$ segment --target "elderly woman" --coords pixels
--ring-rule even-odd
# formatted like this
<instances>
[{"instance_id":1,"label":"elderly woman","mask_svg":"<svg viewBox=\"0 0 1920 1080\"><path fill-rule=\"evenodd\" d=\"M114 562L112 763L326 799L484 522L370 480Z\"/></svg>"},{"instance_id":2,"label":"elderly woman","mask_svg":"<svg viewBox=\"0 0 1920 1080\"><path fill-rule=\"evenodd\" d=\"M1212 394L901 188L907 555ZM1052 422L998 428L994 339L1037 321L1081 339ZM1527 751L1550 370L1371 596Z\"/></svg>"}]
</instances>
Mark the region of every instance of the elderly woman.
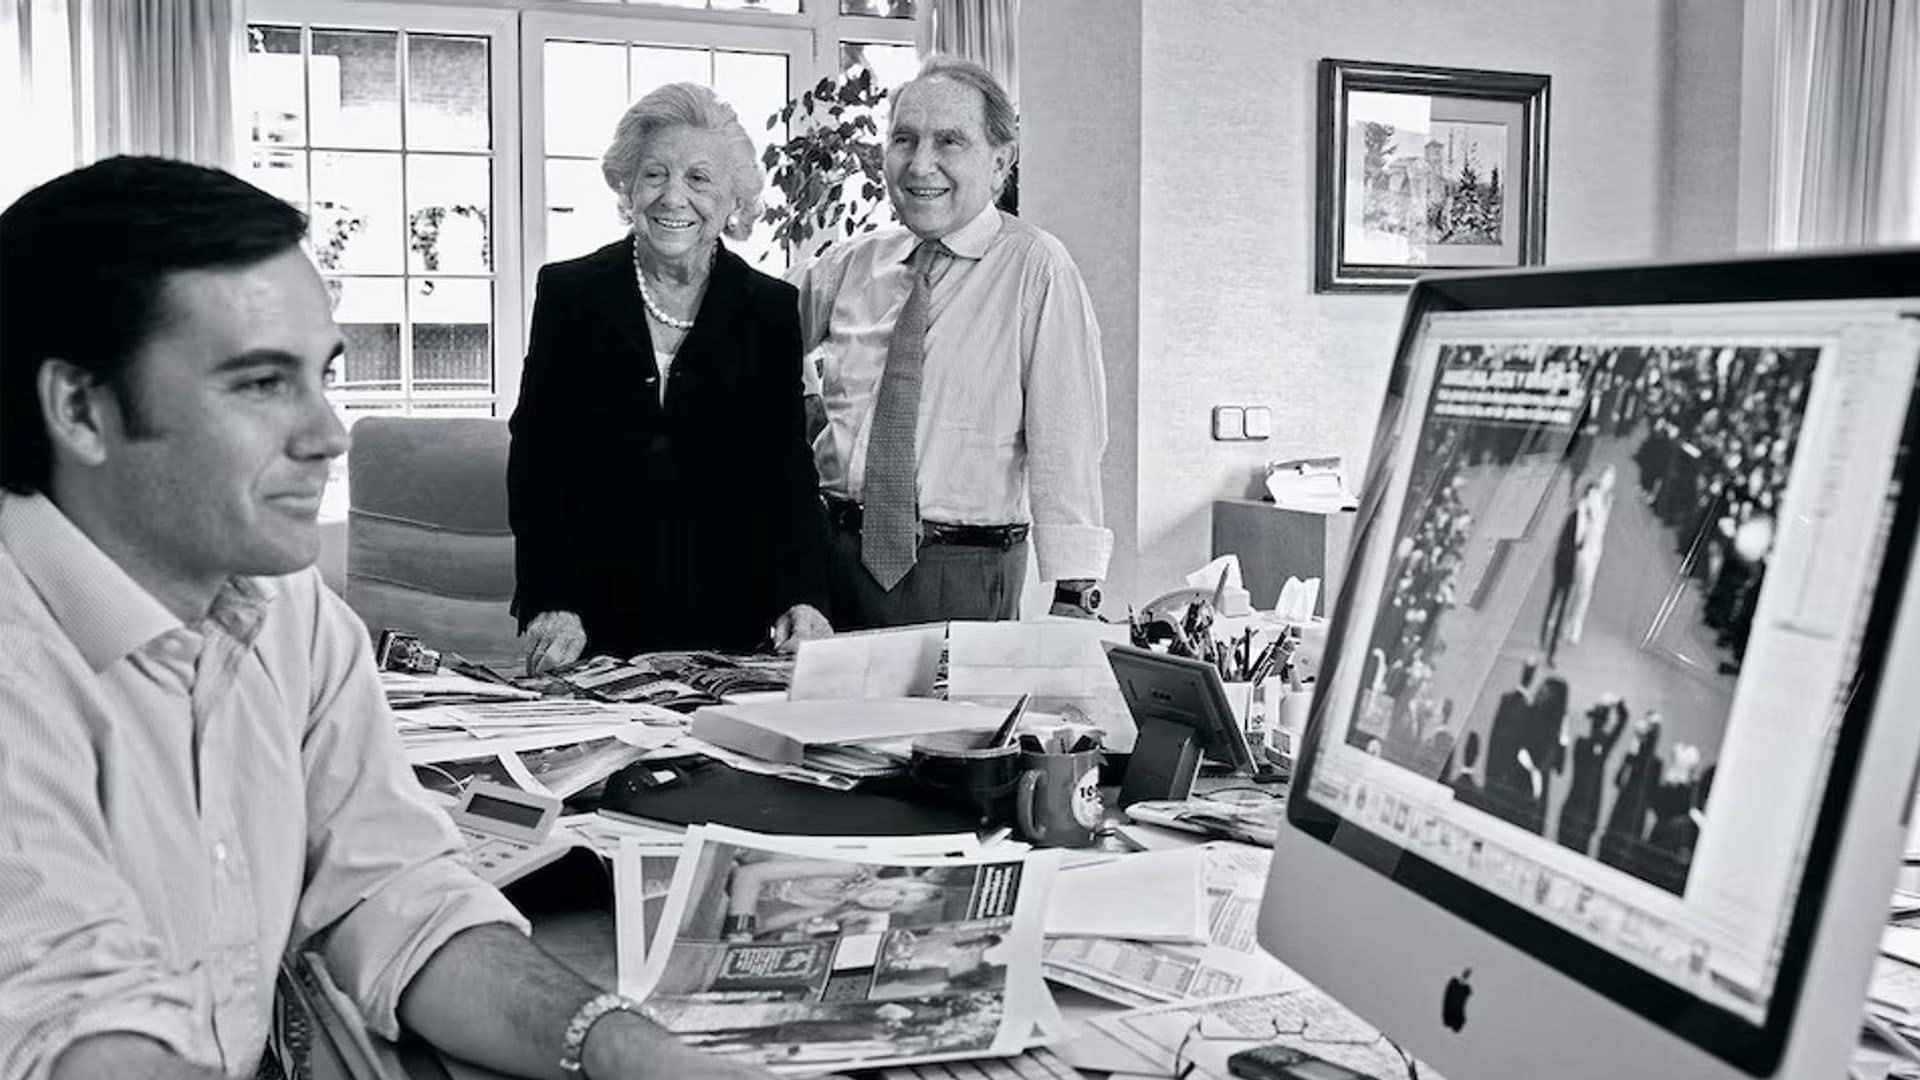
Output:
<instances>
[{"instance_id":1,"label":"elderly woman","mask_svg":"<svg viewBox=\"0 0 1920 1080\"><path fill-rule=\"evenodd\" d=\"M734 110L703 86L666 85L641 98L622 116L601 167L631 234L585 257L549 265L540 272L519 404L513 416L508 483L510 520L517 542L515 613L529 642L528 672L575 659L584 651L615 654L686 648L750 649L769 642L784 647L832 631L823 614L825 525L804 424L796 296L793 287L751 268L720 241L750 233L764 178Z\"/></svg>"}]
</instances>

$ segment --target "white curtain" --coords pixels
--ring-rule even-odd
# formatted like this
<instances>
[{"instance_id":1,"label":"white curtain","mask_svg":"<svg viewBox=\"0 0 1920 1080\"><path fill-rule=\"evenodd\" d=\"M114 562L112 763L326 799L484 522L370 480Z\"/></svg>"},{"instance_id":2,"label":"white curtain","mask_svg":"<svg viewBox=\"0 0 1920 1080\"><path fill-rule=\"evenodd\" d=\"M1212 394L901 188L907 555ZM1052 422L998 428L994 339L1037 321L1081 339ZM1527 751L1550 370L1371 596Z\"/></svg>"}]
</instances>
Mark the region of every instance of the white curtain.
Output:
<instances>
[{"instance_id":1,"label":"white curtain","mask_svg":"<svg viewBox=\"0 0 1920 1080\"><path fill-rule=\"evenodd\" d=\"M0 154L0 207L4 207L32 187L74 167L79 160L80 144L75 103L75 14L67 0L0 0L0 132L5 132L5 152Z\"/></svg>"},{"instance_id":2,"label":"white curtain","mask_svg":"<svg viewBox=\"0 0 1920 1080\"><path fill-rule=\"evenodd\" d=\"M956 56L982 64L999 79L1017 106L1019 100L1016 34L1019 0L936 0L933 9L934 48L936 52Z\"/></svg>"},{"instance_id":3,"label":"white curtain","mask_svg":"<svg viewBox=\"0 0 1920 1080\"><path fill-rule=\"evenodd\" d=\"M1920 242L1920 3L1913 0L1779 0L1774 89L1775 130L1769 243L1775 249Z\"/></svg>"},{"instance_id":4,"label":"white curtain","mask_svg":"<svg viewBox=\"0 0 1920 1080\"><path fill-rule=\"evenodd\" d=\"M83 104L92 113L92 157L126 153L162 155L230 169L235 166L235 83L243 61L245 24L241 0L91 0L88 40L91 50L91 100Z\"/></svg>"}]
</instances>

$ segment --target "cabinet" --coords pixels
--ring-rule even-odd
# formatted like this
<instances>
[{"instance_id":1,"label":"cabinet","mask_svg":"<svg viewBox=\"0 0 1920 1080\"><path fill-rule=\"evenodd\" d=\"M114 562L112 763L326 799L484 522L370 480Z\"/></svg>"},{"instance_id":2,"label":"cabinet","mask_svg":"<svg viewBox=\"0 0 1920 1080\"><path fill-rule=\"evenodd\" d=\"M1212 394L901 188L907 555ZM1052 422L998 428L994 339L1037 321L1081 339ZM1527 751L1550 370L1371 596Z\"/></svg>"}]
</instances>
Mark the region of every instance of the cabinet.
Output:
<instances>
[{"instance_id":1,"label":"cabinet","mask_svg":"<svg viewBox=\"0 0 1920 1080\"><path fill-rule=\"evenodd\" d=\"M1271 609L1287 577L1320 577L1323 583L1315 615L1330 614L1344 569L1355 516L1353 512L1319 513L1287 509L1257 499L1215 500L1212 513L1212 557L1233 553L1240 557L1244 584L1256 609Z\"/></svg>"}]
</instances>

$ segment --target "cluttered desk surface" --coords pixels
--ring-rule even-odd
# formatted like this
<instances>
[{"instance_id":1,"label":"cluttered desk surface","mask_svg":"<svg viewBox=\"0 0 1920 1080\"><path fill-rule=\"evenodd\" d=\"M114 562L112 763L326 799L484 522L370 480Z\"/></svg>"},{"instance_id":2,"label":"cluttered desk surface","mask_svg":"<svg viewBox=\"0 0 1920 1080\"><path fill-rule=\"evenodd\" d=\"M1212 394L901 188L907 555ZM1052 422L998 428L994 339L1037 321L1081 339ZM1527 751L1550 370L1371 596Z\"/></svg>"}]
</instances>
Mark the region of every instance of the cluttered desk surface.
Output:
<instances>
[{"instance_id":1,"label":"cluttered desk surface","mask_svg":"<svg viewBox=\"0 0 1920 1080\"><path fill-rule=\"evenodd\" d=\"M1030 791L1024 817L1011 811L1026 761L1127 756L1134 731L1100 651L1117 633L1105 623L922 626L810 644L795 662L690 652L586 661L535 679L505 680L452 659L429 674L388 673L388 694L417 776L463 814L480 791L566 801L550 834L521 838L544 858L479 864L533 920L535 941L597 984L645 1000L653 1017L691 1042L790 1071L885 1076L952 1076L944 1067L910 1062L968 1060L975 1076L1167 1075L1177 1056L1193 1077L1225 1076L1224 1053L1301 1031L1357 1030L1360 1023L1257 947L1254 926L1271 852L1250 842L1279 810L1282 788L1219 775L1197 782L1218 798L1160 806L1160 827L1114 814L1055 849L1016 840L1045 826L1044 792ZM1017 724L1002 773L960 755L952 789L898 738L953 739ZM486 1076L430 1054L365 1043L363 1057L410 1075ZM1404 1065L1383 1039L1325 1054L1379 1076L1404 1076ZM850 741L911 767L907 777L817 747ZM1083 809L1064 797L1053 811L1072 831ZM807 727L830 714L832 737ZM1091 791L1096 772L1073 781Z\"/></svg>"},{"instance_id":2,"label":"cluttered desk surface","mask_svg":"<svg viewBox=\"0 0 1920 1080\"><path fill-rule=\"evenodd\" d=\"M694 1044L806 1076L1024 1078L1085 1075L1226 1077L1228 1054L1265 1043L1291 1044L1367 1075L1397 1080L1410 1070L1398 1047L1259 947L1254 931L1285 788L1229 775L1202 776L1189 799L1146 802L1117 815L1112 774L1105 778L1106 819L1074 848L1046 848L1015 839L1033 822L982 809L927 795L865 755L814 754L810 727L824 711L884 733L886 716L922 738L1022 724L1028 752L1082 748L1089 727L1129 751L1131 730L1087 669L1112 630L1099 624L958 624L850 636L791 660L692 653L587 661L534 680L509 680L451 659L428 674L387 673L386 684L410 762L469 833L477 867L531 917L536 942L597 985L643 1000L654 1019ZM307 998L345 1076L490 1077L415 1045L381 1045L329 1008L324 970L296 972L322 988ZM1876 979L1873 1008L1884 1028L1906 987L1892 974ZM746 723L777 702L803 718L771 735ZM1050 693L1003 713L1007 685L1040 678ZM513 832L513 801L546 808L539 834ZM860 742L884 761L913 762L904 745L869 733ZM480 854L505 836L516 854L502 860ZM502 796L492 827L480 809L493 792Z\"/></svg>"}]
</instances>

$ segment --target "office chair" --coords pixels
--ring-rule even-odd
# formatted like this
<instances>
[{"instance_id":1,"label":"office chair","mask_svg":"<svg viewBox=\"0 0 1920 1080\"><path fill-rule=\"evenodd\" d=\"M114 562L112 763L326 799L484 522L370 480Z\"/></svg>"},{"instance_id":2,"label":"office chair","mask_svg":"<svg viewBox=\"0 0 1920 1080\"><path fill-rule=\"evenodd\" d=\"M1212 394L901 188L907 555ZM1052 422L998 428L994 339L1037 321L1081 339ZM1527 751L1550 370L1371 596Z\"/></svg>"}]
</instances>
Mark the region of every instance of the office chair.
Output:
<instances>
[{"instance_id":1,"label":"office chair","mask_svg":"<svg viewBox=\"0 0 1920 1080\"><path fill-rule=\"evenodd\" d=\"M348 463L349 484L346 599L375 636L385 627L414 631L428 645L489 665L520 663L525 651L508 608L515 589L514 540L508 524L505 475L510 435L505 421L483 418L369 417L355 423Z\"/></svg>"}]
</instances>

